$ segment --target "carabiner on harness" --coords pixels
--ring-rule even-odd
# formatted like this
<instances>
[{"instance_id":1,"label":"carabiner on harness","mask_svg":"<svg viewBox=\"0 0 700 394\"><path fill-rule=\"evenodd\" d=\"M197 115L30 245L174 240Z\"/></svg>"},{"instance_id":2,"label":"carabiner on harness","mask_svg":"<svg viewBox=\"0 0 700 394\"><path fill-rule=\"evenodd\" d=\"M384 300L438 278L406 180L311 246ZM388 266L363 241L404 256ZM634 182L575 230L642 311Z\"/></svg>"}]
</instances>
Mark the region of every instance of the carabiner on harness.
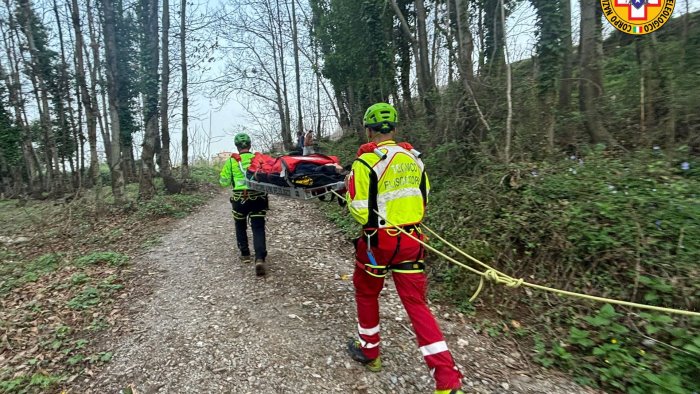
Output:
<instances>
[{"instance_id":1,"label":"carabiner on harness","mask_svg":"<svg viewBox=\"0 0 700 394\"><path fill-rule=\"evenodd\" d=\"M371 250L371 236L375 233L369 234L371 233L367 233L367 245L366 247L367 255L371 265L376 266L378 266L377 262ZM376 229L375 232L376 234Z\"/></svg>"},{"instance_id":2,"label":"carabiner on harness","mask_svg":"<svg viewBox=\"0 0 700 394\"><path fill-rule=\"evenodd\" d=\"M367 233L367 258L369 259L369 263L373 265L380 265L378 264L377 263L377 259L374 258L374 254L372 254L372 247L371 240L372 234Z\"/></svg>"}]
</instances>

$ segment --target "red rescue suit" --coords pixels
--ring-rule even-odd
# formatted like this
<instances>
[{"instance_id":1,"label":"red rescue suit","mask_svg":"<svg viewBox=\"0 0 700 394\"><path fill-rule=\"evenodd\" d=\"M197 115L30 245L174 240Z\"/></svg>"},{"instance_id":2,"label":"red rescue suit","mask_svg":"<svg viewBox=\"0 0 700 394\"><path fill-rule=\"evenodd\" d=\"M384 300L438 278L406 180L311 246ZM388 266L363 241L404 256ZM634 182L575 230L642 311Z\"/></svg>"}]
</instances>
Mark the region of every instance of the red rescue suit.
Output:
<instances>
[{"instance_id":1,"label":"red rescue suit","mask_svg":"<svg viewBox=\"0 0 700 394\"><path fill-rule=\"evenodd\" d=\"M393 140L377 144L366 144L361 147L349 178L346 198L351 214L363 227L363 234L356 242L356 265L353 277L358 315L358 331L362 352L369 359L378 358L380 351L379 295L384 285L384 277L388 271L392 271L397 291L411 321L422 355L436 382L436 389L441 390L461 387L461 374L457 368L444 340L443 335L427 304L427 279L424 273L424 248L415 240L397 230L393 225L399 226L421 240L423 236L419 226L423 218L429 190L429 184L422 163L410 144L396 144Z\"/></svg>"}]
</instances>

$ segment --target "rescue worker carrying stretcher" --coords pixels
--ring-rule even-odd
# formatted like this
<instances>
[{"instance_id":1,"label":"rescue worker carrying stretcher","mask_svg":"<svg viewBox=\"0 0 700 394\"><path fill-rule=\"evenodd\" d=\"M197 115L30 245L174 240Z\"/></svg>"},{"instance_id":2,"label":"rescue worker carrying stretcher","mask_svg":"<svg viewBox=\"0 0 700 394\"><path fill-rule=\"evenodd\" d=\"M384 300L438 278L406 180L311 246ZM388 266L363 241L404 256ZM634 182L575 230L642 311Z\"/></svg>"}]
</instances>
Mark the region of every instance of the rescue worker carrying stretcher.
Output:
<instances>
[{"instance_id":1,"label":"rescue worker carrying stretcher","mask_svg":"<svg viewBox=\"0 0 700 394\"><path fill-rule=\"evenodd\" d=\"M379 103L367 108L363 122L370 143L361 146L346 181L347 190L346 199L351 214L363 227L362 236L356 240L356 264L353 277L358 315L359 340L351 340L348 344L349 354L354 360L366 365L370 371L377 372L381 370L380 348L379 295L383 287L385 276L391 271L400 298L410 318L422 355L436 383L436 394L452 394L461 393L461 374L456 366L444 340L443 335L426 302L427 280L424 270L424 248L417 241L402 233L395 226L400 227L420 240L424 238L420 226L424 216L429 190L429 183L419 153L406 143L396 143L393 139L399 117L394 107L386 103Z\"/></svg>"},{"instance_id":2,"label":"rescue worker carrying stretcher","mask_svg":"<svg viewBox=\"0 0 700 394\"><path fill-rule=\"evenodd\" d=\"M250 217L255 255L255 272L257 276L264 276L266 272L265 260L267 256L265 226L266 213L269 208L268 197L266 193L248 189L245 180L246 172L256 154L250 152L251 144L251 139L246 133L239 133L234 138L234 143L239 153L231 155L224 165L220 173L220 185L224 187L232 186L233 190L230 199L235 226L237 245L241 255L240 260L245 263L250 263L251 258L247 233L247 222Z\"/></svg>"}]
</instances>

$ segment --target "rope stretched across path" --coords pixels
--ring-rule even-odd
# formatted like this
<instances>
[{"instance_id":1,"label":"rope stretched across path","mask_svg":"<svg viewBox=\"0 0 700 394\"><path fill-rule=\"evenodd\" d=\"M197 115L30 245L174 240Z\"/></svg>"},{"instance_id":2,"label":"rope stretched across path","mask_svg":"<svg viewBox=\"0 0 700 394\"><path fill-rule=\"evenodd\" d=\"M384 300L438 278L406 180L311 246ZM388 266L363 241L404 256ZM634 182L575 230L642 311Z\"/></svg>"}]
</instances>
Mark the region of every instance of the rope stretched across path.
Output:
<instances>
[{"instance_id":1,"label":"rope stretched across path","mask_svg":"<svg viewBox=\"0 0 700 394\"><path fill-rule=\"evenodd\" d=\"M468 270L473 273L480 276L480 281L476 291L469 301L472 302L477 298L483 287L484 281L487 280L513 288L523 286L556 294L569 296L584 299L641 309L653 310L659 312L689 316L700 317L700 312L656 306L609 298L596 296L575 292L563 290L528 282L521 278L515 278L500 271L477 259L446 240L427 226L421 223L421 226L443 243L473 262L483 267L486 271L481 271L472 267L449 256L433 247L401 228L392 223L385 217L375 210L374 213L389 225L423 245L424 247L456 265ZM345 199L343 196L334 191L338 198Z\"/></svg>"}]
</instances>

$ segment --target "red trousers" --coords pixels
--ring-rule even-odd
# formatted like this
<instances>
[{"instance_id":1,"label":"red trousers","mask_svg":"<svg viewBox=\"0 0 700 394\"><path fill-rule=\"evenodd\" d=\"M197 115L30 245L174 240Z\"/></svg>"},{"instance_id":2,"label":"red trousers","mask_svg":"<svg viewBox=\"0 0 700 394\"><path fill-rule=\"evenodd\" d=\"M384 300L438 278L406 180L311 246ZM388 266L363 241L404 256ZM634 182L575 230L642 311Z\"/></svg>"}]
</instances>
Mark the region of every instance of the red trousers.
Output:
<instances>
[{"instance_id":1,"label":"red trousers","mask_svg":"<svg viewBox=\"0 0 700 394\"><path fill-rule=\"evenodd\" d=\"M435 380L437 390L460 388L462 375L457 368L447 347L442 333L427 304L426 298L427 290L427 279L425 273L400 273L395 271L392 273L398 294L411 321L423 357ZM379 303L378 298L384 284L384 278L373 276L365 271L364 264L370 264L367 252L367 238L363 237L356 243L356 265L353 277L359 324L358 331L363 354L371 359L378 358L380 351ZM385 265L389 267L406 262L423 262L424 250L420 244L406 235L396 234L396 230L379 230L377 244L370 248L378 266ZM415 229L412 234L422 238Z\"/></svg>"}]
</instances>

